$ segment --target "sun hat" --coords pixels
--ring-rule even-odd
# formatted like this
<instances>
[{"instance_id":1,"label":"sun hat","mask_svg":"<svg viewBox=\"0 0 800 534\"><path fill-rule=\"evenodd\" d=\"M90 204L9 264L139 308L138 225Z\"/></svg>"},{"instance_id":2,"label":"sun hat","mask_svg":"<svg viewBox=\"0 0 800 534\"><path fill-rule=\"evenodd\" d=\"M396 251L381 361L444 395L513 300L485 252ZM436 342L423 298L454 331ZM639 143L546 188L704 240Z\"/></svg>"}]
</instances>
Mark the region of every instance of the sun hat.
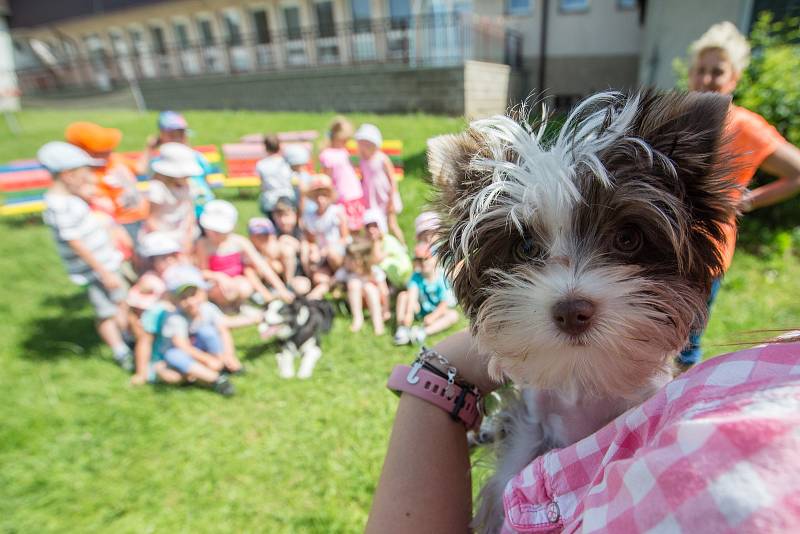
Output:
<instances>
[{"instance_id":1,"label":"sun hat","mask_svg":"<svg viewBox=\"0 0 800 534\"><path fill-rule=\"evenodd\" d=\"M382 135L378 127L372 124L366 123L359 127L354 136L357 141L367 141L379 148L382 146L383 140Z\"/></svg>"},{"instance_id":2,"label":"sun hat","mask_svg":"<svg viewBox=\"0 0 800 534\"><path fill-rule=\"evenodd\" d=\"M58 173L75 169L82 167L102 167L106 163L102 160L93 158L84 150L72 144L61 141L54 141L45 144L37 151L37 158L40 164L53 173Z\"/></svg>"},{"instance_id":3,"label":"sun hat","mask_svg":"<svg viewBox=\"0 0 800 534\"><path fill-rule=\"evenodd\" d=\"M175 178L184 178L203 174L203 170L197 161L197 157L193 149L181 143L170 142L163 144L160 148L160 155L151 165L153 171L164 176Z\"/></svg>"},{"instance_id":4,"label":"sun hat","mask_svg":"<svg viewBox=\"0 0 800 534\"><path fill-rule=\"evenodd\" d=\"M305 147L295 144L289 144L283 150L283 155L287 162L291 166L307 164L310 160L310 153Z\"/></svg>"},{"instance_id":5,"label":"sun hat","mask_svg":"<svg viewBox=\"0 0 800 534\"><path fill-rule=\"evenodd\" d=\"M178 294L191 287L195 287L201 289L207 289L208 285L203 278L201 273L196 267L186 264L172 266L164 273L163 278L167 291L173 294Z\"/></svg>"},{"instance_id":6,"label":"sun hat","mask_svg":"<svg viewBox=\"0 0 800 534\"><path fill-rule=\"evenodd\" d=\"M328 175L324 174L315 174L309 184L307 190L309 194L315 191L326 191L330 194L334 193L334 189L332 179Z\"/></svg>"},{"instance_id":7,"label":"sun hat","mask_svg":"<svg viewBox=\"0 0 800 534\"><path fill-rule=\"evenodd\" d=\"M139 248L139 254L143 257L149 258L153 257L179 253L181 249L179 242L172 237L169 233L155 231L157 232L151 232L145 235L140 239Z\"/></svg>"},{"instance_id":8,"label":"sun hat","mask_svg":"<svg viewBox=\"0 0 800 534\"><path fill-rule=\"evenodd\" d=\"M441 221L438 215L434 212L426 211L417 216L415 220L415 235L418 236L423 233L429 231L435 231L439 229Z\"/></svg>"},{"instance_id":9,"label":"sun hat","mask_svg":"<svg viewBox=\"0 0 800 534\"><path fill-rule=\"evenodd\" d=\"M214 199L205 204L203 211L199 219L200 226L204 229L226 234L232 232L235 228L238 217L238 212L235 206L226 200Z\"/></svg>"},{"instance_id":10,"label":"sun hat","mask_svg":"<svg viewBox=\"0 0 800 534\"><path fill-rule=\"evenodd\" d=\"M385 215L379 210L375 209L369 209L364 212L363 218L363 222L364 226L371 224L376 224L382 233L386 234L387 230L387 223Z\"/></svg>"},{"instance_id":11,"label":"sun hat","mask_svg":"<svg viewBox=\"0 0 800 534\"><path fill-rule=\"evenodd\" d=\"M262 217L254 217L249 220L248 225L248 233L251 235L276 235L276 229L273 223L270 219Z\"/></svg>"},{"instance_id":12,"label":"sun hat","mask_svg":"<svg viewBox=\"0 0 800 534\"><path fill-rule=\"evenodd\" d=\"M188 124L185 118L179 113L167 110L160 113L158 117L158 128L163 131L180 130L188 130Z\"/></svg>"},{"instance_id":13,"label":"sun hat","mask_svg":"<svg viewBox=\"0 0 800 534\"><path fill-rule=\"evenodd\" d=\"M89 152L95 153L112 151L118 146L122 138L122 133L119 129L111 128L106 128L94 123L88 122L73 122L67 126L64 136L67 141Z\"/></svg>"}]
</instances>

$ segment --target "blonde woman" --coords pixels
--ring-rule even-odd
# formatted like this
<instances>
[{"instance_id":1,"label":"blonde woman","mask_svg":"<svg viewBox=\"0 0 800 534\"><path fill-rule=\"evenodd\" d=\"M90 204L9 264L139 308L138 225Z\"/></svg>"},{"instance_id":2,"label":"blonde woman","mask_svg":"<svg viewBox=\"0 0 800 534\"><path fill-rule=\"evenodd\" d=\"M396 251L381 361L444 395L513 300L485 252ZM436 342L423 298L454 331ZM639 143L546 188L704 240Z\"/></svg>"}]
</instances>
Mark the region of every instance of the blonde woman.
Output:
<instances>
[{"instance_id":1,"label":"blonde woman","mask_svg":"<svg viewBox=\"0 0 800 534\"><path fill-rule=\"evenodd\" d=\"M795 195L800 189L800 150L785 140L777 130L758 114L733 104L729 113L727 130L730 140L730 148L737 156L733 178L741 187L747 187L758 169L777 177L775 181L742 194L740 209L745 212L779 203ZM688 79L690 91L715 92L728 95L733 93L742 74L750 60L750 45L733 23L725 21L714 25L690 46L691 62ZM692 334L689 345L679 357L679 363L686 368L699 361L701 354L699 344L702 331ZM726 270L731 265L736 241L736 225L732 220L726 241L720 251L724 257ZM709 306L713 300L719 285L718 280L712 290Z\"/></svg>"}]
</instances>

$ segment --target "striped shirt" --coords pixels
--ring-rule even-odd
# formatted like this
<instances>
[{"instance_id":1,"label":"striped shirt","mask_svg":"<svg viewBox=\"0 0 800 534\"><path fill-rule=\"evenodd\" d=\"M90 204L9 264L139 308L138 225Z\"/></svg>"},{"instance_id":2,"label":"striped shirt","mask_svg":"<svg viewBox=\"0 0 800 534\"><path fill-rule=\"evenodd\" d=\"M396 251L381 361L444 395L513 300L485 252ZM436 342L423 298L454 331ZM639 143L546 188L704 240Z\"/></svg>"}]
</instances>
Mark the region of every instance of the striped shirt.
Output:
<instances>
[{"instance_id":1,"label":"striped shirt","mask_svg":"<svg viewBox=\"0 0 800 534\"><path fill-rule=\"evenodd\" d=\"M52 229L58 252L63 261L72 282L81 285L85 285L97 279L97 275L86 262L77 255L68 242L75 240L80 241L109 272L116 272L121 265L122 255L114 246L110 233L98 215L91 211L87 203L75 195L52 193L46 193L45 198L46 207L43 216L44 222Z\"/></svg>"}]
</instances>

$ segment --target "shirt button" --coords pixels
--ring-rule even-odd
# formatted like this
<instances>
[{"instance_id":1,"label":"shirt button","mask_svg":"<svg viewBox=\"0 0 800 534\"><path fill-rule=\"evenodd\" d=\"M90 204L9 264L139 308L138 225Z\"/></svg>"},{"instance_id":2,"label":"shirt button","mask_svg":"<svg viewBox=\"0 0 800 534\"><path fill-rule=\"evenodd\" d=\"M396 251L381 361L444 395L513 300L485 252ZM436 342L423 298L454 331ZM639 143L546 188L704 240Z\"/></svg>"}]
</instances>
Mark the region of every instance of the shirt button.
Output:
<instances>
[{"instance_id":1,"label":"shirt button","mask_svg":"<svg viewBox=\"0 0 800 534\"><path fill-rule=\"evenodd\" d=\"M556 523L560 518L560 510L557 502L553 501L548 504L546 511L547 517L550 523Z\"/></svg>"}]
</instances>

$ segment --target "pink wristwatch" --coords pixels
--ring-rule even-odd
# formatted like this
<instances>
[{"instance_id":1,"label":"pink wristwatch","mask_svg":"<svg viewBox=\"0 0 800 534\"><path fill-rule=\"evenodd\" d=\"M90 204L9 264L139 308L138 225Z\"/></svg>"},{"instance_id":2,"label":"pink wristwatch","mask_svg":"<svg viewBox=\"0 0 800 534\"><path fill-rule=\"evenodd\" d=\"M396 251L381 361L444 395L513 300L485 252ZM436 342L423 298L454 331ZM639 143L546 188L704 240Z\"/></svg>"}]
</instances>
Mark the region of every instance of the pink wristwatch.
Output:
<instances>
[{"instance_id":1,"label":"pink wristwatch","mask_svg":"<svg viewBox=\"0 0 800 534\"><path fill-rule=\"evenodd\" d=\"M455 380L455 371L448 370L447 379L423 367L423 362L417 361L412 366L404 365L396 365L392 372L386 386L397 393L407 393L427 401L439 407L448 412L453 420L461 421L468 430L475 428L480 424L481 416L479 405L480 396L476 388L459 385Z\"/></svg>"}]
</instances>

